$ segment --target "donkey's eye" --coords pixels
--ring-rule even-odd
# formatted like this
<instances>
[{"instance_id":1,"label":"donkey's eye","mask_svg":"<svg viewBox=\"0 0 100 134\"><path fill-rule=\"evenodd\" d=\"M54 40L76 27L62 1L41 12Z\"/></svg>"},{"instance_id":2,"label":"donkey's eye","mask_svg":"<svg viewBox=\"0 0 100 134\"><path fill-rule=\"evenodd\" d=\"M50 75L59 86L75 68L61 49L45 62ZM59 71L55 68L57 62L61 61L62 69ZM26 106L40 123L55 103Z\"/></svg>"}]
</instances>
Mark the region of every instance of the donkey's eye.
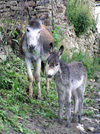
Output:
<instances>
[{"instance_id":1,"label":"donkey's eye","mask_svg":"<svg viewBox=\"0 0 100 134\"><path fill-rule=\"evenodd\" d=\"M29 32L29 29L27 29L27 32Z\"/></svg>"},{"instance_id":2,"label":"donkey's eye","mask_svg":"<svg viewBox=\"0 0 100 134\"><path fill-rule=\"evenodd\" d=\"M58 66L58 63L56 63L56 66Z\"/></svg>"}]
</instances>

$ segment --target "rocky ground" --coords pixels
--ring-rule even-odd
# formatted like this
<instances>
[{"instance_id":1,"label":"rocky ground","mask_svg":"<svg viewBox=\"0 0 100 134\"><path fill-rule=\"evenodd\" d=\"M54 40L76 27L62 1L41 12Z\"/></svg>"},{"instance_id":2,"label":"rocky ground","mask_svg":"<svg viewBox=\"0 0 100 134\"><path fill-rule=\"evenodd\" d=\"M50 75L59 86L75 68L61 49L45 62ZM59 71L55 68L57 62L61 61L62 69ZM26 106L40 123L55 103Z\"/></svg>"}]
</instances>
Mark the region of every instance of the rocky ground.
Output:
<instances>
[{"instance_id":1,"label":"rocky ground","mask_svg":"<svg viewBox=\"0 0 100 134\"><path fill-rule=\"evenodd\" d=\"M96 72L95 75L96 75L98 79L97 78L97 82L95 82L92 80L89 82L87 83L90 84L95 88L98 89L97 92L93 92L94 96L94 99L96 103L95 102L95 106L87 107L83 107L86 109L91 109L92 112L93 110L94 115L91 119L91 117L83 116L82 121L83 123L82 124L78 124L72 123L71 128L66 128L65 125L66 122L64 120L63 125L58 124L57 120L49 120L49 121L44 119L44 118L38 116L38 119L37 117L35 118L31 118L31 120L29 120L29 123L27 127L31 129L32 130L37 130L39 134L56 134L54 133L59 134L100 134L100 72Z\"/></svg>"},{"instance_id":2,"label":"rocky ground","mask_svg":"<svg viewBox=\"0 0 100 134\"><path fill-rule=\"evenodd\" d=\"M97 82L95 82L92 80L89 82L87 83L89 84L96 89L99 89L99 90L96 90L93 92L94 96L95 105L93 106L88 106L86 107L85 105L84 109L88 109L94 113L93 117L83 116L82 120L82 124L74 123L71 124L71 128L69 128L65 127L66 121L64 120L62 125L60 125L57 121L56 116L55 119L50 119L52 120L48 119L50 120L45 119L39 115L38 115L34 117L33 117L31 112L31 116L30 120L28 117L28 120L24 120L19 118L19 122L23 124L25 124L23 125L27 127L26 128L30 130L34 133L39 134L100 134L100 77L100 72L96 72L96 75L98 79L97 78ZM16 134L18 133L12 132L12 134Z\"/></svg>"}]
</instances>

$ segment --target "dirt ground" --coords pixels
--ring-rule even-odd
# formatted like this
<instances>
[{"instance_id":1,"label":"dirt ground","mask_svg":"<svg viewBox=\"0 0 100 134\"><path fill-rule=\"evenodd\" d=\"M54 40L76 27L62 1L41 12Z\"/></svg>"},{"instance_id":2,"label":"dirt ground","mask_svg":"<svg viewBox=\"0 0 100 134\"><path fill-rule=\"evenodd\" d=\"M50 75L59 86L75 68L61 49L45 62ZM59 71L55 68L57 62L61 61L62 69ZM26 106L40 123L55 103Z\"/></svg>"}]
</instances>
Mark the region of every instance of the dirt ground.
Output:
<instances>
[{"instance_id":1,"label":"dirt ground","mask_svg":"<svg viewBox=\"0 0 100 134\"><path fill-rule=\"evenodd\" d=\"M35 130L40 134L100 134L100 94L100 90L99 91L99 92L96 92L95 95L95 99L96 103L95 108L91 106L92 107L88 107L88 109L92 109L90 110L94 112L94 117L91 118L83 116L82 121L83 124L80 124L76 123L78 124L73 123L71 124L71 128L69 128L65 127L66 121L64 120L62 125L59 124L56 119L54 120L47 120L43 118L40 116L34 118L32 117L30 121L29 119L29 124L27 125L27 129L28 128L34 131ZM97 88L100 89L100 78L100 72L97 72L96 75L98 77L98 81L94 83L90 82L92 83L89 83Z\"/></svg>"},{"instance_id":2,"label":"dirt ground","mask_svg":"<svg viewBox=\"0 0 100 134\"><path fill-rule=\"evenodd\" d=\"M71 128L69 128L65 127L66 121L67 120L64 120L62 125L60 125L57 121L57 119L51 120L50 119L48 120L45 119L39 115L35 117L31 117L31 119L27 120L27 124L25 124L25 121L21 120L20 121L22 124L23 122L25 126L26 125L27 128L34 132L34 131L38 133L36 134L100 134L100 90L93 95L95 95L95 99L96 103L95 108L91 106L92 107L87 107L86 110L87 108L94 112L94 116L92 118L86 117L88 116L83 116L82 120L82 124L74 123L71 124ZM90 83L91 85L96 86L99 90L100 88L100 73L95 74L99 77L99 78L97 82L98 83Z\"/></svg>"}]
</instances>

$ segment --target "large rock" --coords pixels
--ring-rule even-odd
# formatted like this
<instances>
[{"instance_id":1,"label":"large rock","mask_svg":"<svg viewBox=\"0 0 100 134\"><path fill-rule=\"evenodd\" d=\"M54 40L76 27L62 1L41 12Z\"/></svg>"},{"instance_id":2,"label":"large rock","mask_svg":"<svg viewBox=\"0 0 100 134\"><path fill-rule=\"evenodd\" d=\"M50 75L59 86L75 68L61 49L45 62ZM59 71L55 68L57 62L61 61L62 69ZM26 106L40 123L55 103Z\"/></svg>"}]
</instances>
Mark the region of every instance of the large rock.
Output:
<instances>
[{"instance_id":1,"label":"large rock","mask_svg":"<svg viewBox=\"0 0 100 134\"><path fill-rule=\"evenodd\" d=\"M1 62L5 60L6 60L10 53L11 55L12 51L12 50L10 46L0 46L0 62Z\"/></svg>"}]
</instances>

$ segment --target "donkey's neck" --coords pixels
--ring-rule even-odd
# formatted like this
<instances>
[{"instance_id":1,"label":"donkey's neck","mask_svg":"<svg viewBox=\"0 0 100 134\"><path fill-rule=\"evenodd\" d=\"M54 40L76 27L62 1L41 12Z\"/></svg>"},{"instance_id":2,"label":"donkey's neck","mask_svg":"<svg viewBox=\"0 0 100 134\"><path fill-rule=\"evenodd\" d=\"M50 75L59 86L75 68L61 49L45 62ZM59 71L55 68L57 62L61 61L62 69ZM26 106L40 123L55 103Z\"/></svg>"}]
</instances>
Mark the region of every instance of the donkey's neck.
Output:
<instances>
[{"instance_id":1,"label":"donkey's neck","mask_svg":"<svg viewBox=\"0 0 100 134\"><path fill-rule=\"evenodd\" d=\"M64 83L64 81L68 81L70 77L70 72L68 64L61 60L60 61L60 66L59 70L54 77L55 81L57 81L57 84L59 80L59 83Z\"/></svg>"},{"instance_id":2,"label":"donkey's neck","mask_svg":"<svg viewBox=\"0 0 100 134\"><path fill-rule=\"evenodd\" d=\"M38 40L38 43L34 50L31 52L29 51L27 43L26 37L24 37L23 46L22 46L25 56L34 60L36 60L41 57L43 45L42 44L41 39Z\"/></svg>"}]
</instances>

